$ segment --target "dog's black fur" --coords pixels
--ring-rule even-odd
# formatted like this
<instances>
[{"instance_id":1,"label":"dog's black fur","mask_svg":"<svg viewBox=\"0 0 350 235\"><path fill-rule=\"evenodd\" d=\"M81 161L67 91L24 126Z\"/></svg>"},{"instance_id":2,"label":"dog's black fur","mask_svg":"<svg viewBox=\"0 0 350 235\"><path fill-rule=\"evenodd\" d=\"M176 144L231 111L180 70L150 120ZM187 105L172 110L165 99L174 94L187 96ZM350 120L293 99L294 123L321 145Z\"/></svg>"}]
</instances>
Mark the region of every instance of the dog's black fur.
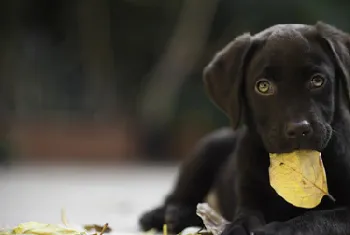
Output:
<instances>
[{"instance_id":1,"label":"dog's black fur","mask_svg":"<svg viewBox=\"0 0 350 235\"><path fill-rule=\"evenodd\" d=\"M173 232L178 232L187 226L201 226L201 221L195 213L197 203L203 202L210 191L214 190L218 198L219 208L223 216L233 222L224 230L224 235L266 234L286 235L306 234L325 235L350 234L350 144L350 108L349 104L350 60L350 36L330 25L320 22L314 25L276 25L255 35L245 34L239 36L218 53L204 71L204 83L209 95L213 101L230 119L232 127L219 130L206 137L199 143L192 156L182 166L177 183L162 206L144 214L139 221L144 230L152 228L160 229L165 222ZM313 209L308 210L296 207L288 203L271 188L268 175L269 153L281 153L290 152L297 149L308 149L321 151L327 177L329 193L335 198L335 202L324 196L320 205Z\"/></svg>"}]
</instances>

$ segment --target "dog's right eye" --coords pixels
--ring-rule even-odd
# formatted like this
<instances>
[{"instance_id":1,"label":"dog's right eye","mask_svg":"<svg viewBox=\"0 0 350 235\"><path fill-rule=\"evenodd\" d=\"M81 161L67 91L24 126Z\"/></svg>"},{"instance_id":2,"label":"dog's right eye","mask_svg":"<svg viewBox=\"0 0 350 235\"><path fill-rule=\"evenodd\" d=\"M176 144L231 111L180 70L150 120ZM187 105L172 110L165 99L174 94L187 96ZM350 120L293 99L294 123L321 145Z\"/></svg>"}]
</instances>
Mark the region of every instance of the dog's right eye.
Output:
<instances>
[{"instance_id":1,"label":"dog's right eye","mask_svg":"<svg viewBox=\"0 0 350 235\"><path fill-rule=\"evenodd\" d=\"M318 74L315 74L311 77L309 87L311 89L317 89L322 88L326 81L325 79L322 75L317 73Z\"/></svg>"},{"instance_id":2,"label":"dog's right eye","mask_svg":"<svg viewBox=\"0 0 350 235\"><path fill-rule=\"evenodd\" d=\"M271 82L265 79L260 79L262 80L257 81L255 85L255 90L258 94L265 95L273 95L275 91L274 86Z\"/></svg>"}]
</instances>

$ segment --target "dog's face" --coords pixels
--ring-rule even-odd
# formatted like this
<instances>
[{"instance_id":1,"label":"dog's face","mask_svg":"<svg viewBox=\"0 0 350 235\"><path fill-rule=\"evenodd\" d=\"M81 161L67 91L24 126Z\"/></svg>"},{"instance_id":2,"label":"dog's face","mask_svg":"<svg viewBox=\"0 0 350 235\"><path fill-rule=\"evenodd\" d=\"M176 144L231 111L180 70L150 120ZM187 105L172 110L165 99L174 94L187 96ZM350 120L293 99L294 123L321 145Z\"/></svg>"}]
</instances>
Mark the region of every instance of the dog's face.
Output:
<instances>
[{"instance_id":1,"label":"dog's face","mask_svg":"<svg viewBox=\"0 0 350 235\"><path fill-rule=\"evenodd\" d=\"M323 150L331 136L332 131L331 124L333 118L335 98L335 76L336 70L329 56L317 41L307 38L296 31L289 34L282 31L271 35L254 53L246 68L244 88L248 115L252 116L252 121L269 152L289 152L295 149L306 149Z\"/></svg>"},{"instance_id":2,"label":"dog's face","mask_svg":"<svg viewBox=\"0 0 350 235\"><path fill-rule=\"evenodd\" d=\"M258 133L267 151L274 153L290 152L297 149L309 149L321 151L325 148L332 135L332 124L337 107L337 102L347 102L337 93L348 94L348 74L346 70L349 54L344 54L344 49L348 50L345 44L345 38L337 37L343 33L330 26L321 23L315 26L299 25L281 25L272 27L254 36L243 35L230 44L220 53L216 56L210 65L206 68L204 77L209 93L216 104L228 114L234 127L243 122ZM339 91L338 87L346 87L343 91Z\"/></svg>"}]
</instances>

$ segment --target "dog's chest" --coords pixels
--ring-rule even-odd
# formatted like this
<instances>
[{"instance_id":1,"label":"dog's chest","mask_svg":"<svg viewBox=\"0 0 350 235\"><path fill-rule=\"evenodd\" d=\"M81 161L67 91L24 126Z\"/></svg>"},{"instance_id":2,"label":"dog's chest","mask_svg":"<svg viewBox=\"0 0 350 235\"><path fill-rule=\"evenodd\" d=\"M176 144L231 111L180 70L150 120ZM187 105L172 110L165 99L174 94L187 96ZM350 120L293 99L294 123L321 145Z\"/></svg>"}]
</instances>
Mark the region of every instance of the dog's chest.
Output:
<instances>
[{"instance_id":1,"label":"dog's chest","mask_svg":"<svg viewBox=\"0 0 350 235\"><path fill-rule=\"evenodd\" d=\"M340 206L350 206L348 203L350 196L350 156L346 156L337 152L334 151L330 152L323 152L323 160L327 178L327 182L329 194L335 199L335 202L332 202L333 205L337 207Z\"/></svg>"},{"instance_id":2,"label":"dog's chest","mask_svg":"<svg viewBox=\"0 0 350 235\"><path fill-rule=\"evenodd\" d=\"M335 208L337 205L329 197L325 196L322 199L321 203L316 207L312 209L299 208L294 206L286 201L280 196L275 192L273 192L270 196L265 208L264 207L264 211L266 222L279 221L286 221L303 214L308 211L317 210L326 210Z\"/></svg>"},{"instance_id":3,"label":"dog's chest","mask_svg":"<svg viewBox=\"0 0 350 235\"><path fill-rule=\"evenodd\" d=\"M339 167L338 170L334 170L326 172L327 176L327 181L329 194L336 200L331 202L335 207L342 206L350 206L348 202L350 197L350 177L348 173L350 173L350 171L346 169L341 169L344 167ZM327 165L326 168L327 170Z\"/></svg>"}]
</instances>

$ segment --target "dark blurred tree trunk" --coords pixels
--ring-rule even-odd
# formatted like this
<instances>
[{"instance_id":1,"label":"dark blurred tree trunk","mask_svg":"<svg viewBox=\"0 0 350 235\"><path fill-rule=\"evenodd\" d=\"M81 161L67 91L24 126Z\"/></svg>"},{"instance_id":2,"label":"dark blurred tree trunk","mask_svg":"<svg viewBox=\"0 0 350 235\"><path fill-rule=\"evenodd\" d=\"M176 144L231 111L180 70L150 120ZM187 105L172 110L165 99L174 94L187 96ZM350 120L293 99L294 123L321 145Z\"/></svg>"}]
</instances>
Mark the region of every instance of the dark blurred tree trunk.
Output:
<instances>
[{"instance_id":1,"label":"dark blurred tree trunk","mask_svg":"<svg viewBox=\"0 0 350 235\"><path fill-rule=\"evenodd\" d=\"M83 73L86 79L86 88L85 95L86 109L93 114L95 118L100 117L108 117L113 114L109 112L116 112L118 107L116 105L117 101L114 86L114 59L111 39L110 16L110 11L109 0L81 0L78 4L78 17L80 48Z\"/></svg>"},{"instance_id":2,"label":"dark blurred tree trunk","mask_svg":"<svg viewBox=\"0 0 350 235\"><path fill-rule=\"evenodd\" d=\"M21 0L14 0L12 1L2 1L0 13L2 15L1 30L2 37L0 46L1 50L0 57L0 164L7 163L10 159L10 146L6 145L9 143L8 137L11 127L11 119L18 117L15 109L16 107L16 101L15 85L17 85L17 78L21 70L16 66L21 62L19 34L20 30L20 20L19 20ZM12 114L11 111L15 111Z\"/></svg>"},{"instance_id":3,"label":"dark blurred tree trunk","mask_svg":"<svg viewBox=\"0 0 350 235\"><path fill-rule=\"evenodd\" d=\"M172 36L168 47L156 66L140 100L141 117L143 120L146 130L146 135L145 139L147 155L157 158L163 158L165 154L169 154L166 149L169 138L169 125L173 117L176 104L182 86L185 81L193 71L193 68L203 52L203 48L206 43L211 27L213 18L216 10L217 0L185 0Z\"/></svg>"},{"instance_id":4,"label":"dark blurred tree trunk","mask_svg":"<svg viewBox=\"0 0 350 235\"><path fill-rule=\"evenodd\" d=\"M13 101L14 117L17 118L20 116L21 105L19 99L20 101L20 94L16 91L21 84L18 84L18 78L20 75L22 70L21 66L24 64L22 58L20 51L21 47L20 35L21 29L20 15L22 14L20 5L22 0L15 0L13 1L6 1L8 2L3 10L5 11L3 16L4 16L6 24L4 32L5 37L3 37L3 41L1 45L2 48L1 53L1 77L2 87L6 87L6 91L3 91L2 95L5 95L8 99Z\"/></svg>"}]
</instances>

